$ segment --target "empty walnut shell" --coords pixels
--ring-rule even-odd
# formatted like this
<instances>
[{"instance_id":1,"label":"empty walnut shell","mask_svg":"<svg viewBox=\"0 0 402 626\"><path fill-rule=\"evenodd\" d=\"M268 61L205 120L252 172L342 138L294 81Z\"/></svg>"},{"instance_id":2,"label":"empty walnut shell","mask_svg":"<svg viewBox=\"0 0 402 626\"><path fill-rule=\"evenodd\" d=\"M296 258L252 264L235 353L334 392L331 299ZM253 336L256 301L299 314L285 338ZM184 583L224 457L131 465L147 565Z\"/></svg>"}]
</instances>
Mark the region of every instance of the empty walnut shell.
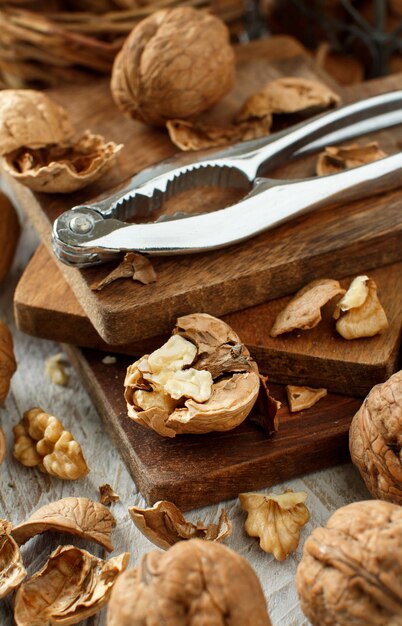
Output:
<instances>
[{"instance_id":1,"label":"empty walnut shell","mask_svg":"<svg viewBox=\"0 0 402 626\"><path fill-rule=\"evenodd\" d=\"M197 115L211 107L221 99L233 86L235 67L234 53L229 41L229 32L224 23L217 17L189 7L181 7L172 9L157 11L137 25L126 40L114 63L111 84L113 98L120 109L134 118L152 125L163 126L169 119L184 119Z\"/></svg>"},{"instance_id":2,"label":"empty walnut shell","mask_svg":"<svg viewBox=\"0 0 402 626\"><path fill-rule=\"evenodd\" d=\"M353 462L359 470L369 490L373 497L390 501L396 504L402 505L402 369L382 384L377 385L371 390L353 419L350 429L350 451Z\"/></svg>"},{"instance_id":3,"label":"empty walnut shell","mask_svg":"<svg viewBox=\"0 0 402 626\"><path fill-rule=\"evenodd\" d=\"M302 609L313 626L398 626L402 624L402 508L390 503L375 500L355 503L343 507L334 513L329 520L326 528L316 528L304 544L303 557L297 570L296 581Z\"/></svg>"},{"instance_id":4,"label":"empty walnut shell","mask_svg":"<svg viewBox=\"0 0 402 626\"><path fill-rule=\"evenodd\" d=\"M112 592L108 610L107 626L142 626L146 624L167 624L177 626L220 626L224 624L232 626L271 626L264 596L258 578L246 560L225 546L197 539L174 544L167 552L154 551L144 556L140 562L138 568L129 570L120 576Z\"/></svg>"},{"instance_id":5,"label":"empty walnut shell","mask_svg":"<svg viewBox=\"0 0 402 626\"><path fill-rule=\"evenodd\" d=\"M238 336L225 322L206 314L193 314L179 318L171 339L161 348L150 355L146 355L128 367L125 383L125 397L127 404L128 416L136 422L154 430L163 436L171 437L183 433L205 433L213 431L225 431L234 428L242 422L250 412L258 397L260 386L260 379L257 365ZM195 379L202 378L194 387L197 394L207 392L202 399L183 387L181 392L180 381L175 388L175 396L170 393L166 384L162 392L156 383L161 374L152 374L156 367L155 363L160 360L159 354L163 354L165 360L171 358L173 349L177 351L174 362L166 363L162 375L166 380L178 373L189 375L192 371ZM182 345L172 342L176 334L183 338ZM209 377L210 381L208 394L208 382L204 379Z\"/></svg>"},{"instance_id":6,"label":"empty walnut shell","mask_svg":"<svg viewBox=\"0 0 402 626\"><path fill-rule=\"evenodd\" d=\"M36 192L49 193L70 193L86 186L98 179L115 164L116 158L122 147L112 142L106 142L102 136L87 131L78 139L65 145L49 145L36 150L23 147L9 153L3 157L3 167L13 178Z\"/></svg>"},{"instance_id":7,"label":"empty walnut shell","mask_svg":"<svg viewBox=\"0 0 402 626\"><path fill-rule=\"evenodd\" d=\"M18 90L9 89L0 91L0 155L6 154L24 146L28 148L36 149L47 145L64 143L72 137L74 130L66 111L42 92L31 90Z\"/></svg>"}]
</instances>

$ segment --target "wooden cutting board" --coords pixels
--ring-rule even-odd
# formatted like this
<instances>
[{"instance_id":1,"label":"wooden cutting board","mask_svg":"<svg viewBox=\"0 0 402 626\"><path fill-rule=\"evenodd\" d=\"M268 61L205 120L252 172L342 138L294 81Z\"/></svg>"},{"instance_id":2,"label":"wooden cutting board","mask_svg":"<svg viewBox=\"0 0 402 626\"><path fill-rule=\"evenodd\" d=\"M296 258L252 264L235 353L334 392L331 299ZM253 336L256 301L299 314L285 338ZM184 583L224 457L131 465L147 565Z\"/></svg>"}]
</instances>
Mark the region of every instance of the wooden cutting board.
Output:
<instances>
[{"instance_id":1,"label":"wooden cutting board","mask_svg":"<svg viewBox=\"0 0 402 626\"><path fill-rule=\"evenodd\" d=\"M219 316L292 293L308 281L319 276L330 275L335 278L351 275L402 259L402 192L396 192L331 210L321 210L230 248L206 254L155 259L154 263L158 278L157 283L146 286L127 281L116 282L98 294L90 290L90 285L110 271L110 266L79 270L59 264L60 269L98 333L108 344L125 344L155 335L155 329L162 333L169 331L178 315L197 310L203 310ZM165 132L148 128L123 116L112 102L107 81L103 80L89 85L53 90L51 95L69 110L78 128L82 130L88 127L125 146L118 167L100 182L78 193L65 196L35 194L11 180L12 186L21 206L30 217L50 250L51 224L55 217L72 206L87 201L122 181L135 172L175 152ZM300 54L301 50L290 38L262 40L237 49L238 70L236 87L209 116L210 121L227 122L238 109L243 100L270 80L283 75L297 75L332 82L316 70L313 62ZM346 89L336 88L346 102L400 87L400 76L392 77ZM220 194L197 191L190 196L175 199L168 209L183 208L184 202L195 210L216 208L233 199ZM275 174L284 178L300 177L314 174L314 157L288 164ZM402 133L401 129L381 133L380 138L382 149L391 152L398 151ZM277 60L286 53L289 48L289 58Z\"/></svg>"},{"instance_id":2,"label":"wooden cutting board","mask_svg":"<svg viewBox=\"0 0 402 626\"><path fill-rule=\"evenodd\" d=\"M269 374L270 380L281 383L304 384L319 387L324 387L333 392L361 396L366 395L372 386L388 378L396 369L401 333L402 305L402 262L369 272L378 285L379 295L389 321L389 329L383 335L367 339L347 341L334 332L333 303L323 308L323 321L315 328L307 332L296 331L278 338L270 338L269 333L276 315L288 303L289 297L279 299L224 316L224 320L233 327L249 348L263 372ZM116 351L138 356L148 353L162 344L166 337L161 335L126 345L110 346L103 341L91 323L47 250L42 245L37 251L28 265L16 289L14 297L14 310L16 323L19 329L29 334L56 341L104 350L110 352ZM351 279L343 279L342 285L347 288Z\"/></svg>"},{"instance_id":3,"label":"wooden cutting board","mask_svg":"<svg viewBox=\"0 0 402 626\"><path fill-rule=\"evenodd\" d=\"M290 414L287 409L284 388L278 385L270 385L271 394L283 402L280 412L280 431L269 440L260 429L248 420L228 433L210 433L206 435L178 436L174 439L163 438L154 432L134 423L127 417L123 393L123 384L126 368L130 361L127 356L117 355L117 364L107 365L102 362L104 353L65 346L71 362L76 367L116 446L142 494L150 504L162 499L170 500L184 510L190 509L235 497L241 492L254 490L274 484L308 472L348 461L348 430L351 419L362 401L338 395L328 395L311 408L300 413Z\"/></svg>"}]
</instances>

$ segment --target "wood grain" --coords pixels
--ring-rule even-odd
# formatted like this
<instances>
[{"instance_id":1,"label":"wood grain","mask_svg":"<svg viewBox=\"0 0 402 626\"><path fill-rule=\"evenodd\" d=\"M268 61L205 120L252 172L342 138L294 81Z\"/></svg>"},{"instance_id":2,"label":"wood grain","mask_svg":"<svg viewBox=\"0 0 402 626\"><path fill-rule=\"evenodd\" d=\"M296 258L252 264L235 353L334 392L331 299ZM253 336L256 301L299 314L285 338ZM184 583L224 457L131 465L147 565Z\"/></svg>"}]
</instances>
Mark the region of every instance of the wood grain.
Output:
<instances>
[{"instance_id":1,"label":"wood grain","mask_svg":"<svg viewBox=\"0 0 402 626\"><path fill-rule=\"evenodd\" d=\"M268 373L272 381L282 383L304 384L318 387L322 386L333 392L361 396L366 395L373 385L385 380L395 371L401 334L402 287L402 262L369 272L379 287L379 295L389 320L389 330L382 335L368 339L345 341L334 330L332 315L334 305L330 304L323 309L323 321L315 328L306 332L297 331L274 339L268 335L277 314L289 301L289 297L279 299L224 316L225 321L232 326L248 346L263 372ZM148 353L163 343L167 336L158 336L122 346L112 346L103 341L93 326L47 250L43 246L38 248L20 280L14 295L14 311L16 323L19 329L26 333L61 342L112 352L116 351L138 356ZM345 289L355 275L341 281Z\"/></svg>"},{"instance_id":2,"label":"wood grain","mask_svg":"<svg viewBox=\"0 0 402 626\"><path fill-rule=\"evenodd\" d=\"M288 411L284 388L274 384L270 385L271 394L283 403L280 412L280 430L271 440L256 426L247 420L237 428L225 433L211 433L206 435L178 436L174 440L161 437L156 433L132 422L127 416L123 392L123 383L126 369L132 360L120 354L115 365L109 365L102 363L103 353L66 346L66 351L84 383L108 431L142 494L150 504L162 499L173 500L183 510L190 509L234 497L240 492L253 490L315 470L345 462L348 458L348 432L351 419L360 405L360 400L338 395L330 394L308 410L292 414Z\"/></svg>"}]
</instances>

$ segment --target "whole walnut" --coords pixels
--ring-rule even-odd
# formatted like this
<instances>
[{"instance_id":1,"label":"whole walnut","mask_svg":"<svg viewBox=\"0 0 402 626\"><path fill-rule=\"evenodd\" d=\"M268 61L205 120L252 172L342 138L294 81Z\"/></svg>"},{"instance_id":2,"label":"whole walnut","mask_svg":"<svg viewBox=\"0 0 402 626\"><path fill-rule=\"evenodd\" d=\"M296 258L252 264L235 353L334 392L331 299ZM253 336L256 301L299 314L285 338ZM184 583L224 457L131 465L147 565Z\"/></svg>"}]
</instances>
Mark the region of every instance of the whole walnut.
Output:
<instances>
[{"instance_id":1,"label":"whole walnut","mask_svg":"<svg viewBox=\"0 0 402 626\"><path fill-rule=\"evenodd\" d=\"M367 396L358 412L354 417L350 429L350 451L353 462L359 470L372 496L378 498L402 505L402 370L393 375L385 382L374 387Z\"/></svg>"},{"instance_id":2,"label":"whole walnut","mask_svg":"<svg viewBox=\"0 0 402 626\"><path fill-rule=\"evenodd\" d=\"M131 32L114 62L111 84L112 95L119 108L133 117L151 125L164 126L168 120L177 118L184 119L197 115L213 106L233 87L235 72L235 60L234 53L229 41L229 33L225 24L218 18L188 6L158 11L142 21Z\"/></svg>"},{"instance_id":3,"label":"whole walnut","mask_svg":"<svg viewBox=\"0 0 402 626\"><path fill-rule=\"evenodd\" d=\"M296 581L302 609L313 626L402 626L402 507L378 500L353 503L341 508L332 515L325 528L316 528L305 542L302 559L297 570Z\"/></svg>"},{"instance_id":4,"label":"whole walnut","mask_svg":"<svg viewBox=\"0 0 402 626\"><path fill-rule=\"evenodd\" d=\"M246 560L242 557L223 545L204 541L200 539L178 542L166 552L153 551L143 557L137 568L129 570L120 576L113 589L109 605L107 622L108 626L146 626L152 624L163 624L167 626L262 626L271 626L263 593L258 578Z\"/></svg>"}]
</instances>

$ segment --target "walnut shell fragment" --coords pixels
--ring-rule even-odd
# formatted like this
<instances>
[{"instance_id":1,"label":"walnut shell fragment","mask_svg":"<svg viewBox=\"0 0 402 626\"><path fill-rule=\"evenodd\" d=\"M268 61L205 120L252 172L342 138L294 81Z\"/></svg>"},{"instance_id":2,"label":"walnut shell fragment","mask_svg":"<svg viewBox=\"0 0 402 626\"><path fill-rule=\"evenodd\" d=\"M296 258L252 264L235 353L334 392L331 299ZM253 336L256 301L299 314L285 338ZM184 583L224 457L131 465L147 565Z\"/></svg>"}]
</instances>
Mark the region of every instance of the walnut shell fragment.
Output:
<instances>
[{"instance_id":1,"label":"walnut shell fragment","mask_svg":"<svg viewBox=\"0 0 402 626\"><path fill-rule=\"evenodd\" d=\"M58 145L48 145L34 150L24 146L3 156L3 167L13 178L36 192L49 193L69 193L80 189L97 180L116 163L116 158L123 146L117 145L113 142L106 142L102 136L87 131L80 137L74 141Z\"/></svg>"},{"instance_id":2,"label":"walnut shell fragment","mask_svg":"<svg viewBox=\"0 0 402 626\"><path fill-rule=\"evenodd\" d=\"M303 557L297 570L296 581L302 610L313 626L392 626L401 626L402 619L402 508L390 503L375 500L354 503L340 508L329 519L326 528L316 528L304 544Z\"/></svg>"},{"instance_id":3,"label":"walnut shell fragment","mask_svg":"<svg viewBox=\"0 0 402 626\"><path fill-rule=\"evenodd\" d=\"M222 127L216 126L206 125L200 122L196 122L176 119L167 121L166 125L171 141L183 151L198 150L227 145L233 143L255 139L268 135L270 131L272 123L272 117L268 114L262 118L252 119Z\"/></svg>"},{"instance_id":4,"label":"walnut shell fragment","mask_svg":"<svg viewBox=\"0 0 402 626\"><path fill-rule=\"evenodd\" d=\"M352 460L361 473L368 489L374 498L386 500L402 506L402 370L392 376L385 382L374 387L370 392L352 421L349 433L349 443Z\"/></svg>"},{"instance_id":5,"label":"walnut shell fragment","mask_svg":"<svg viewBox=\"0 0 402 626\"><path fill-rule=\"evenodd\" d=\"M175 544L166 552L153 551L143 557L137 568L128 570L118 580L113 590L108 608L107 626L142 626L146 624L171 624L175 626L197 626L203 624L210 626L227 624L231 626L271 626L264 595L258 578L246 559L221 544L192 539Z\"/></svg>"},{"instance_id":6,"label":"walnut shell fragment","mask_svg":"<svg viewBox=\"0 0 402 626\"><path fill-rule=\"evenodd\" d=\"M28 468L38 466L40 470L66 480L75 480L87 474L89 469L86 463L79 443L75 441L71 433L65 430L61 422L55 417L45 412L40 408L34 408L25 412L20 423L13 428L15 441L13 454L16 459Z\"/></svg>"},{"instance_id":7,"label":"walnut shell fragment","mask_svg":"<svg viewBox=\"0 0 402 626\"><path fill-rule=\"evenodd\" d=\"M319 176L332 174L336 173L381 159L388 155L381 150L377 142L371 142L363 145L353 144L341 146L332 146L326 147L324 151L319 154L316 166L316 172Z\"/></svg>"},{"instance_id":8,"label":"walnut shell fragment","mask_svg":"<svg viewBox=\"0 0 402 626\"><path fill-rule=\"evenodd\" d=\"M138 253L127 253L121 263L104 278L90 287L95 291L99 291L116 280L123 278L130 278L143 284L148 284L156 281L156 274L151 262L146 256Z\"/></svg>"},{"instance_id":9,"label":"walnut shell fragment","mask_svg":"<svg viewBox=\"0 0 402 626\"><path fill-rule=\"evenodd\" d=\"M272 81L264 88L247 99L237 116L235 121L240 122L256 118L263 118L267 115L276 114L287 114L305 112L313 112L325 109L334 105L338 105L341 101L340 97L326 85L317 81L298 77L283 77Z\"/></svg>"},{"instance_id":10,"label":"walnut shell fragment","mask_svg":"<svg viewBox=\"0 0 402 626\"><path fill-rule=\"evenodd\" d=\"M384 310L378 298L377 291L377 287L375 281L367 276L362 275L357 277L353 280L344 296L337 304L333 316L337 320L336 325L336 329L339 334L346 339L350 340L365 337L372 337L385 331L388 327L388 321Z\"/></svg>"},{"instance_id":11,"label":"walnut shell fragment","mask_svg":"<svg viewBox=\"0 0 402 626\"><path fill-rule=\"evenodd\" d=\"M11 379L17 367L14 353L12 336L7 326L0 319L0 405L3 405L10 388Z\"/></svg>"},{"instance_id":12,"label":"walnut shell fragment","mask_svg":"<svg viewBox=\"0 0 402 626\"><path fill-rule=\"evenodd\" d=\"M179 7L171 9L159 10L137 24L126 40L114 63L111 82L112 95L118 107L132 117L152 125L163 126L170 119L185 119L199 114L215 105L233 86L235 71L235 60L234 53L229 41L229 32L225 24L218 18L210 14L188 7Z\"/></svg>"},{"instance_id":13,"label":"walnut shell fragment","mask_svg":"<svg viewBox=\"0 0 402 626\"><path fill-rule=\"evenodd\" d=\"M245 493L239 495L240 503L242 507L248 514L245 524L245 529L248 535L259 538L261 549L274 555L277 560L282 561L292 552L296 549L299 543L301 528L309 521L310 515L308 509L304 503L308 495L304 492L294 493L291 489L280 495L272 494Z\"/></svg>"},{"instance_id":14,"label":"walnut shell fragment","mask_svg":"<svg viewBox=\"0 0 402 626\"><path fill-rule=\"evenodd\" d=\"M260 380L257 365L240 339L225 322L206 314L192 314L178 319L172 336L163 346L150 355L146 355L128 367L124 385L128 416L136 422L153 429L161 435L171 437L183 433L204 433L214 431L225 431L236 427L247 417L256 401L260 390Z\"/></svg>"},{"instance_id":15,"label":"walnut shell fragment","mask_svg":"<svg viewBox=\"0 0 402 626\"><path fill-rule=\"evenodd\" d=\"M107 602L113 586L120 573L126 569L129 557L128 553L124 553L107 561L97 558L86 551L72 546L59 546L50 556L44 566L21 585L16 594L14 606L14 618L17 626L30 626L42 624L51 626L61 624L65 626L76 624L98 612Z\"/></svg>"},{"instance_id":16,"label":"walnut shell fragment","mask_svg":"<svg viewBox=\"0 0 402 626\"><path fill-rule=\"evenodd\" d=\"M0 192L0 247L1 251L0 260L0 284L6 277L12 265L20 234L20 227L18 215L16 210L6 195Z\"/></svg>"},{"instance_id":17,"label":"walnut shell fragment","mask_svg":"<svg viewBox=\"0 0 402 626\"><path fill-rule=\"evenodd\" d=\"M167 549L179 541L197 538L212 541L222 541L230 535L232 531L232 525L227 516L225 509L221 510L218 523L211 523L207 525L201 521L194 524L186 520L182 513L173 503L166 501L158 501L152 508L144 509L135 506L129 507L129 513L135 525L149 540L162 549Z\"/></svg>"},{"instance_id":18,"label":"walnut shell fragment","mask_svg":"<svg viewBox=\"0 0 402 626\"><path fill-rule=\"evenodd\" d=\"M286 389L289 407L291 412L298 412L309 408L316 404L319 400L327 395L327 390L323 388L314 388L303 386L286 385Z\"/></svg>"},{"instance_id":19,"label":"walnut shell fragment","mask_svg":"<svg viewBox=\"0 0 402 626\"><path fill-rule=\"evenodd\" d=\"M26 576L26 571L23 565L20 553L19 547L10 534L11 528L11 523L0 518L0 599L4 598L16 588Z\"/></svg>"},{"instance_id":20,"label":"walnut shell fragment","mask_svg":"<svg viewBox=\"0 0 402 626\"><path fill-rule=\"evenodd\" d=\"M69 119L68 112L42 92L38 91L25 89L21 90L6 89L0 91L0 155L5 155L23 147L35 150L48 145L63 144L71 139L74 133L74 129Z\"/></svg>"},{"instance_id":21,"label":"walnut shell fragment","mask_svg":"<svg viewBox=\"0 0 402 626\"><path fill-rule=\"evenodd\" d=\"M281 334L289 332L296 329L306 330L314 327L322 320L320 308L337 295L346 293L341 287L338 281L330 279L318 279L309 283L299 290L286 306L277 316L270 332L270 337L276 337Z\"/></svg>"},{"instance_id":22,"label":"walnut shell fragment","mask_svg":"<svg viewBox=\"0 0 402 626\"><path fill-rule=\"evenodd\" d=\"M96 542L108 551L114 550L110 535L116 523L115 519L108 509L102 504L91 500L85 497L67 497L43 506L36 511L24 522L14 527L11 533L16 542L21 545L36 535L49 531L66 533Z\"/></svg>"},{"instance_id":23,"label":"walnut shell fragment","mask_svg":"<svg viewBox=\"0 0 402 626\"><path fill-rule=\"evenodd\" d=\"M103 505L108 506L115 502L120 501L120 497L108 483L99 486L99 500Z\"/></svg>"}]
</instances>

